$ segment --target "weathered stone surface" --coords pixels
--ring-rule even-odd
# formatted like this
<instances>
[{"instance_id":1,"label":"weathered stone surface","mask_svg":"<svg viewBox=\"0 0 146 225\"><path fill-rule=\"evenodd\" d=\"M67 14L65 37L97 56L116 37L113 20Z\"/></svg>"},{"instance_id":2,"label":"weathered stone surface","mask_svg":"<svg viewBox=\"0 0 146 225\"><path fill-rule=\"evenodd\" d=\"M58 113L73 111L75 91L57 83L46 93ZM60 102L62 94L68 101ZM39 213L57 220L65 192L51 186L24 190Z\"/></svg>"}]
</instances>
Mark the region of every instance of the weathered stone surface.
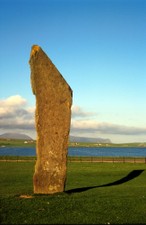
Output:
<instances>
[{"instance_id":1,"label":"weathered stone surface","mask_svg":"<svg viewBox=\"0 0 146 225\"><path fill-rule=\"evenodd\" d=\"M36 104L35 119L37 135L37 140L36 149L37 159L35 167L35 172L33 178L34 189L34 193L50 194L57 192L63 192L65 187L68 145L68 141L70 129L71 114L72 96L72 90L63 77L46 54L43 51L39 46L35 45L31 49L30 62L29 60L31 71L31 83L33 92L36 97Z\"/></svg>"}]
</instances>

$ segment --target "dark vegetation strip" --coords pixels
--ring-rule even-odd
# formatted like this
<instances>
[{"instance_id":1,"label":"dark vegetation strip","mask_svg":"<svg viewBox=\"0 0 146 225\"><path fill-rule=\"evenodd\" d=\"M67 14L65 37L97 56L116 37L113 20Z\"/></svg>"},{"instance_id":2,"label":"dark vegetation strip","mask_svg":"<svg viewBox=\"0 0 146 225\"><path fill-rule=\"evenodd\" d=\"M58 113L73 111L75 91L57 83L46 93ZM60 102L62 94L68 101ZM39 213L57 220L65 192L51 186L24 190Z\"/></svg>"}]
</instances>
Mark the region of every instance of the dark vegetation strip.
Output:
<instances>
[{"instance_id":1,"label":"dark vegetation strip","mask_svg":"<svg viewBox=\"0 0 146 225\"><path fill-rule=\"evenodd\" d=\"M146 157L85 157L69 156L68 158L68 162L98 162L102 163L106 162L115 163L145 163L146 165ZM6 161L4 162L11 161L36 161L36 156L0 156L0 161Z\"/></svg>"}]
</instances>

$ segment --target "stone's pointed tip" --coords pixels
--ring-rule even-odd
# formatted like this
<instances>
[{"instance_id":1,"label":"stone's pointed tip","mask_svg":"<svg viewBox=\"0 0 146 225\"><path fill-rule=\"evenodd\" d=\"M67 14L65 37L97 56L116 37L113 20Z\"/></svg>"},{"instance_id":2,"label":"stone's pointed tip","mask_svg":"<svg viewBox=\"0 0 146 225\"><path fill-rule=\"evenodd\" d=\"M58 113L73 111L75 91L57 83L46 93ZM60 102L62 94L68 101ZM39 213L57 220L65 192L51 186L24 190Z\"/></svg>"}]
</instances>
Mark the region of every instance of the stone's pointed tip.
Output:
<instances>
[{"instance_id":1,"label":"stone's pointed tip","mask_svg":"<svg viewBox=\"0 0 146 225\"><path fill-rule=\"evenodd\" d=\"M31 51L31 56L30 54L31 57L36 55L36 54L40 49L41 48L37 45L33 45Z\"/></svg>"}]
</instances>

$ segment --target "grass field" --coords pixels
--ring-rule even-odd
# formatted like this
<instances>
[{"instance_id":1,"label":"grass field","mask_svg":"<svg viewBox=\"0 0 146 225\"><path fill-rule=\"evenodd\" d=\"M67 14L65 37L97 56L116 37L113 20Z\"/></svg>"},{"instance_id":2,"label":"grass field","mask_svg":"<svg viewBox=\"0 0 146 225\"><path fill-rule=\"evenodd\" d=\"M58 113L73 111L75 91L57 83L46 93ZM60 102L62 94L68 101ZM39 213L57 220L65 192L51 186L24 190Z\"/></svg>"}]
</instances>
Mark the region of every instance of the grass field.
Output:
<instances>
[{"instance_id":1,"label":"grass field","mask_svg":"<svg viewBox=\"0 0 146 225\"><path fill-rule=\"evenodd\" d=\"M1 186L0 190L1 206L1 224L146 224L146 164L114 163L68 162L66 189L64 193L59 193L51 195L37 195L33 194L33 184L32 179L34 171L34 161L26 161L24 162L0 162L0 176Z\"/></svg>"}]
</instances>

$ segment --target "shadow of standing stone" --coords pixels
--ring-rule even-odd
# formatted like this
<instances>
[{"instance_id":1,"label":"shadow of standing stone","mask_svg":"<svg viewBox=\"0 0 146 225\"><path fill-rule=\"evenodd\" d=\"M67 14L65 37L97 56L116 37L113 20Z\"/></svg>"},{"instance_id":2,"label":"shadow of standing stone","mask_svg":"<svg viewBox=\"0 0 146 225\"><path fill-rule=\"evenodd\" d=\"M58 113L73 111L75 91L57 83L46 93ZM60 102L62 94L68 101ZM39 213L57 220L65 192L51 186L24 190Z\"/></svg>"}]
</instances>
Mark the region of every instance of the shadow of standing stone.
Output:
<instances>
[{"instance_id":1,"label":"shadow of standing stone","mask_svg":"<svg viewBox=\"0 0 146 225\"><path fill-rule=\"evenodd\" d=\"M34 193L45 194L52 194L58 192L63 192L65 188L66 176L67 163L68 143L69 137L71 116L72 94L72 90L63 77L49 58L39 46L33 45L31 51L30 58L29 62L31 70L31 82L32 90L36 98L35 122L37 135L36 150L37 159L35 167L35 172L33 177Z\"/></svg>"}]
</instances>

